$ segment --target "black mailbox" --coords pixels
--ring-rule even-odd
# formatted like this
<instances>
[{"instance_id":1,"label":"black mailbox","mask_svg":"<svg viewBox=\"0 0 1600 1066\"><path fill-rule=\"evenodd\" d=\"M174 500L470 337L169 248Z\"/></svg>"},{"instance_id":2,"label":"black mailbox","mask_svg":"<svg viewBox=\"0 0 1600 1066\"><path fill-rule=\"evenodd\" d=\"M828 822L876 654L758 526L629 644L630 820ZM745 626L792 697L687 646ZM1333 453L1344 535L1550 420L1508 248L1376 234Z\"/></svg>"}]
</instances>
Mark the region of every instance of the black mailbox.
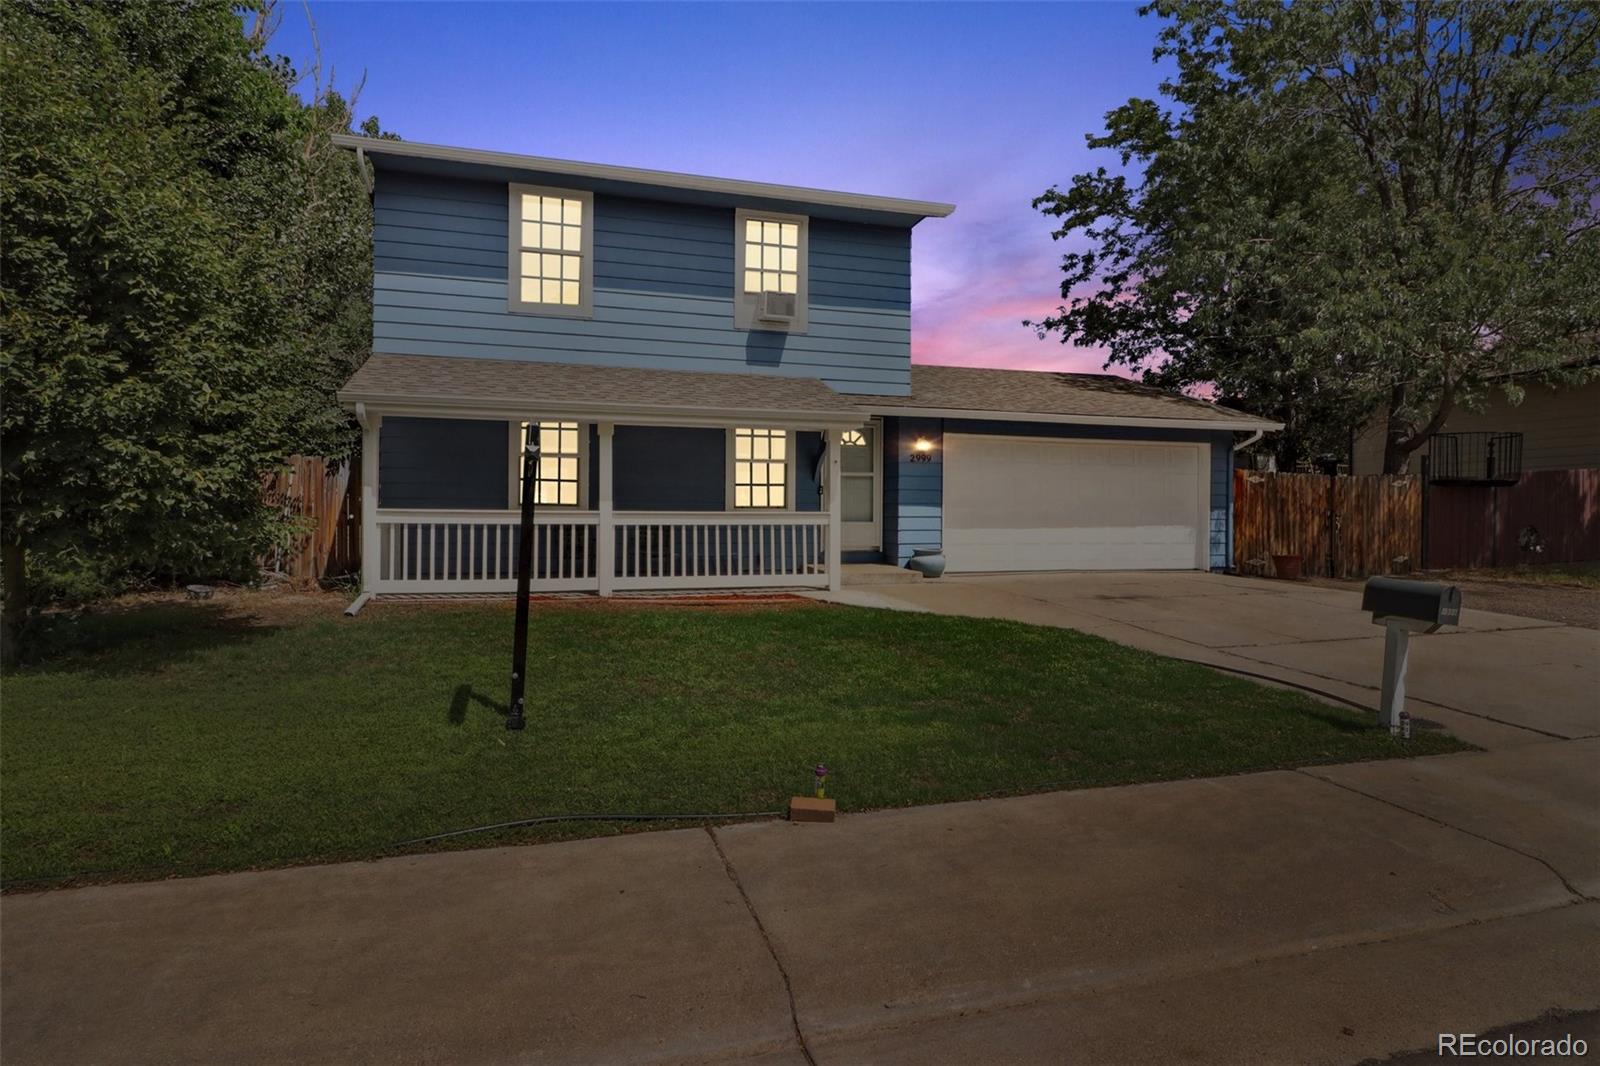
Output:
<instances>
[{"instance_id":1,"label":"black mailbox","mask_svg":"<svg viewBox=\"0 0 1600 1066\"><path fill-rule=\"evenodd\" d=\"M1406 580L1384 577L1368 578L1364 587L1362 609L1372 613L1374 624L1398 624L1411 631L1430 633L1445 625L1459 624L1461 605L1460 590L1456 587L1437 583Z\"/></svg>"}]
</instances>

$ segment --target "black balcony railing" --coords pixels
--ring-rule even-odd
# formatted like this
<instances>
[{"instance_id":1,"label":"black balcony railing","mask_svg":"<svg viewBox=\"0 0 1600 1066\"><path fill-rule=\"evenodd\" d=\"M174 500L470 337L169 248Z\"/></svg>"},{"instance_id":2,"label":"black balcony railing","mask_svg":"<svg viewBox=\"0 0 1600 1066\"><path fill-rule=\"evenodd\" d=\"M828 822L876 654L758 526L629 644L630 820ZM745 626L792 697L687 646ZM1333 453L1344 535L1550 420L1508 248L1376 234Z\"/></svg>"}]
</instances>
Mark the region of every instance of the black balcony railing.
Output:
<instances>
[{"instance_id":1,"label":"black balcony railing","mask_svg":"<svg viewBox=\"0 0 1600 1066\"><path fill-rule=\"evenodd\" d=\"M1515 484L1521 476L1523 434L1516 432L1465 432L1436 434L1430 439L1429 456L1429 478L1435 483L1480 484Z\"/></svg>"}]
</instances>

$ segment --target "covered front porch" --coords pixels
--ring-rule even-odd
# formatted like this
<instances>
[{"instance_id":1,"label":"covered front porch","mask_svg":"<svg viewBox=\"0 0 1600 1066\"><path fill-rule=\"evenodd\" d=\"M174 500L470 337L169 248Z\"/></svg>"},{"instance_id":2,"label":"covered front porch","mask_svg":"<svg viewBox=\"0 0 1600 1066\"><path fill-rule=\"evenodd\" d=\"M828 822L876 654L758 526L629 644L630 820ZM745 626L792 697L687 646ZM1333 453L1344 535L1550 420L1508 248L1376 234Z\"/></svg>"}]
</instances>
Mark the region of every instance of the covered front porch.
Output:
<instances>
[{"instance_id":1,"label":"covered front porch","mask_svg":"<svg viewBox=\"0 0 1600 1066\"><path fill-rule=\"evenodd\" d=\"M454 358L374 356L340 393L363 426L362 590L373 594L514 593L516 586L524 444L537 438L542 454L530 480L535 506L531 586L535 592L590 592L603 596L622 591L809 587L839 589L844 537L840 458L867 419L853 404L814 379L656 371Z\"/></svg>"}]
</instances>

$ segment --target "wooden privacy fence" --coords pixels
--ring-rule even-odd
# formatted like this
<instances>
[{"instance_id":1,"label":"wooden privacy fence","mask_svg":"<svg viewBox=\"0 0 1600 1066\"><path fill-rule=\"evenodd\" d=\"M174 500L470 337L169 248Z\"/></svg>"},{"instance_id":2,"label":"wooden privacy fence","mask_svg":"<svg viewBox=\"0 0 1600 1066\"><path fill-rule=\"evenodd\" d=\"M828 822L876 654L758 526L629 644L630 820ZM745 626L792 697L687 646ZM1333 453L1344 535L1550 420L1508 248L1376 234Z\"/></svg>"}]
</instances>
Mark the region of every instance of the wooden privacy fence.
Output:
<instances>
[{"instance_id":1,"label":"wooden privacy fence","mask_svg":"<svg viewBox=\"0 0 1600 1066\"><path fill-rule=\"evenodd\" d=\"M1428 566L1446 568L1565 563L1600 560L1600 467L1526 472L1512 485L1431 485L1428 500Z\"/></svg>"},{"instance_id":2,"label":"wooden privacy fence","mask_svg":"<svg viewBox=\"0 0 1600 1066\"><path fill-rule=\"evenodd\" d=\"M262 560L263 567L300 582L313 582L359 571L360 559L360 533L359 462L335 461L295 455L283 469L265 479L263 488L265 500L288 518L299 520L302 531L286 549L275 551Z\"/></svg>"},{"instance_id":3,"label":"wooden privacy fence","mask_svg":"<svg viewBox=\"0 0 1600 1066\"><path fill-rule=\"evenodd\" d=\"M1422 479L1413 476L1329 476L1317 474L1234 471L1234 567L1244 573L1274 574L1273 555L1300 555L1302 574L1319 576L1354 577L1407 572L1421 566Z\"/></svg>"}]
</instances>

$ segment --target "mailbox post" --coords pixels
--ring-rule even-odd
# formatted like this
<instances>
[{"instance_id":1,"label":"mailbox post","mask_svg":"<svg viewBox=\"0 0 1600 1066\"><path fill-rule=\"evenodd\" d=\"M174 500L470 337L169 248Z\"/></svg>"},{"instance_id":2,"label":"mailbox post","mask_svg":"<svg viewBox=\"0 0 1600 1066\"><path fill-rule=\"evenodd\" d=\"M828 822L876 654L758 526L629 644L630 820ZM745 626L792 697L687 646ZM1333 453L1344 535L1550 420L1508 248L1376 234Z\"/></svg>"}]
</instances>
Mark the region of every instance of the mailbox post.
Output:
<instances>
[{"instance_id":1,"label":"mailbox post","mask_svg":"<svg viewBox=\"0 0 1600 1066\"><path fill-rule=\"evenodd\" d=\"M1362 609L1371 612L1373 624L1385 625L1386 633L1379 720L1393 733L1400 730L1400 716L1404 709L1405 683L1410 638L1413 633L1434 633L1443 626L1459 624L1461 599L1458 588L1441 584L1382 577L1369 578L1364 587Z\"/></svg>"}]
</instances>

